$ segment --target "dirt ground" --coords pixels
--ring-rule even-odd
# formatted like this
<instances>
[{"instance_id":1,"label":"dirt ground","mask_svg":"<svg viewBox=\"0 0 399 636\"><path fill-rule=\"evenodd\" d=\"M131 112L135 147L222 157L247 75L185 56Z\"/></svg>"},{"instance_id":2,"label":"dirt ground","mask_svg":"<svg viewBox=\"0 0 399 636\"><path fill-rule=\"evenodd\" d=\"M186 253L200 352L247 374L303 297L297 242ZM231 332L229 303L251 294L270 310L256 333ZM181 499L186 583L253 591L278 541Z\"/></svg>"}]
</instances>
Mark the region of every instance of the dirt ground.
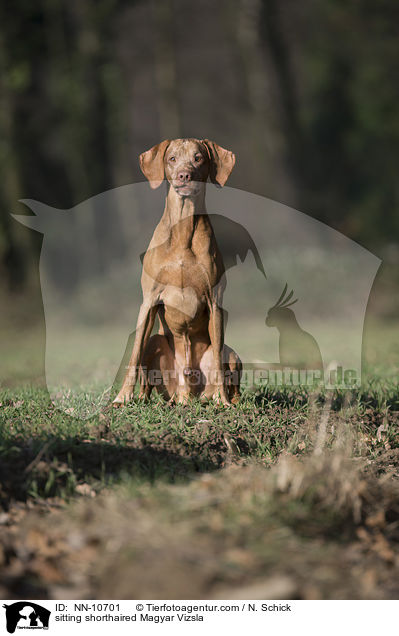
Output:
<instances>
[{"instance_id":1,"label":"dirt ground","mask_svg":"<svg viewBox=\"0 0 399 636\"><path fill-rule=\"evenodd\" d=\"M43 431L40 442L14 419L15 435L2 445L0 535L0 598L194 599L241 598L296 599L390 599L399 597L399 432L397 412L369 403L361 408L358 403L342 410L337 399L331 411L308 403L298 395L254 402L230 413L202 413L198 406L183 408L166 422L155 413L157 406L146 405L160 426L138 419L138 410L104 417L76 435L69 435L50 444ZM9 414L25 406L9 403ZM47 426L54 426L51 411Z\"/></svg>"}]
</instances>

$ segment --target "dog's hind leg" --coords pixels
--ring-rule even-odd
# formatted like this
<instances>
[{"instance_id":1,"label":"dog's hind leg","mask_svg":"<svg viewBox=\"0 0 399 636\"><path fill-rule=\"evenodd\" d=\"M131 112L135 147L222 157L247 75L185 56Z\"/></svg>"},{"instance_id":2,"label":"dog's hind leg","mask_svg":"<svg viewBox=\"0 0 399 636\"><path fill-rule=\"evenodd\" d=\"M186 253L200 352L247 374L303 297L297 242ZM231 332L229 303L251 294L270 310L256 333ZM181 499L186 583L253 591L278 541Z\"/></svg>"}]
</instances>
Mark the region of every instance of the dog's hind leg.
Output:
<instances>
[{"instance_id":1,"label":"dog's hind leg","mask_svg":"<svg viewBox=\"0 0 399 636\"><path fill-rule=\"evenodd\" d=\"M173 353L166 336L157 333L150 338L144 352L141 365L140 384L140 392L139 397L146 399L150 397L151 393L154 387L167 401L172 397L176 390L176 376Z\"/></svg>"},{"instance_id":2,"label":"dog's hind leg","mask_svg":"<svg viewBox=\"0 0 399 636\"><path fill-rule=\"evenodd\" d=\"M224 388L229 400L236 404L240 396L240 383L242 371L242 364L240 358L232 348L224 344L222 352L222 368ZM217 387L215 380L213 362L213 352L210 345L201 359L201 371L206 379L206 383L201 396L201 400L211 400Z\"/></svg>"},{"instance_id":3,"label":"dog's hind leg","mask_svg":"<svg viewBox=\"0 0 399 636\"><path fill-rule=\"evenodd\" d=\"M237 403L240 397L240 383L242 372L242 363L239 357L235 351L227 345L224 345L223 363L226 380L226 386L229 399L233 403Z\"/></svg>"}]
</instances>

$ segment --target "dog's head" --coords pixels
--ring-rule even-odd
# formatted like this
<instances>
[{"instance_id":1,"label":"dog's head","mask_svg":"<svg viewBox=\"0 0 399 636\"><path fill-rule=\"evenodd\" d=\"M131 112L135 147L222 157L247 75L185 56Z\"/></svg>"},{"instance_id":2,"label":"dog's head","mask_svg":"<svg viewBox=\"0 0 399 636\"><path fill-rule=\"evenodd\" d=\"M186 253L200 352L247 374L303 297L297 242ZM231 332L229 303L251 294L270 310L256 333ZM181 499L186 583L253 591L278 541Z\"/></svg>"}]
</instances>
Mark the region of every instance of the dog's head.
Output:
<instances>
[{"instance_id":1,"label":"dog's head","mask_svg":"<svg viewBox=\"0 0 399 636\"><path fill-rule=\"evenodd\" d=\"M158 188L165 178L175 190L179 196L186 197L196 196L201 190L209 177L213 183L223 186L226 182L235 164L235 155L214 142L209 140L187 139L178 139L174 140L166 140L140 155L140 168L148 180L152 188Z\"/></svg>"}]
</instances>

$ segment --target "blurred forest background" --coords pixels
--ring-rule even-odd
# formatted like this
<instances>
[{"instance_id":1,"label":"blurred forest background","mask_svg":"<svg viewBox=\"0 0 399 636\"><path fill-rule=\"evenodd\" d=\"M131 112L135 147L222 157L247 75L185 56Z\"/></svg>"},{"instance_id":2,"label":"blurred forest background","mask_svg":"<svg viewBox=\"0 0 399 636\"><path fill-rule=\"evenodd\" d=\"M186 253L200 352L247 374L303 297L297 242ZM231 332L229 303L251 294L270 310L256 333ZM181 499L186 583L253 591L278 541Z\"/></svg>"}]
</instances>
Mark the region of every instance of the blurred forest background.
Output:
<instances>
[{"instance_id":1,"label":"blurred forest background","mask_svg":"<svg viewBox=\"0 0 399 636\"><path fill-rule=\"evenodd\" d=\"M399 312L399 185L397 174L399 159L399 4L394 0L224 0L189 3L178 0L3 0L0 6L0 293L3 315L29 298L29 309L20 320L42 320L38 266L42 236L18 224L9 213L27 213L19 198L31 198L65 209L102 191L143 179L137 155L163 139L190 136L210 138L236 153L237 163L229 185L286 203L334 227L384 259L373 294L375 312L384 318L395 318ZM96 240L106 242L118 229L117 219L104 227Z\"/></svg>"}]
</instances>

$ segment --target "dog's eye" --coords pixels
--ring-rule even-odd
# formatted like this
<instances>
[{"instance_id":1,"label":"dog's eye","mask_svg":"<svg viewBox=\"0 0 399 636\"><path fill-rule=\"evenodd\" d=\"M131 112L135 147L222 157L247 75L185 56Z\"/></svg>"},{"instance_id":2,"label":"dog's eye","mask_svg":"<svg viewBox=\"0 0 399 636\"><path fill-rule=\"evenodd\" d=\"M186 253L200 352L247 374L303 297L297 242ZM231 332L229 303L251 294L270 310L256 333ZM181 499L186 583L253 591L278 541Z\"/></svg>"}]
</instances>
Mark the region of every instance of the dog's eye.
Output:
<instances>
[{"instance_id":1,"label":"dog's eye","mask_svg":"<svg viewBox=\"0 0 399 636\"><path fill-rule=\"evenodd\" d=\"M175 156L171 156L170 158L169 156L169 161L175 162Z\"/></svg>"},{"instance_id":2,"label":"dog's eye","mask_svg":"<svg viewBox=\"0 0 399 636\"><path fill-rule=\"evenodd\" d=\"M195 162L197 162L201 161L202 157L202 155L200 154L196 154L194 158Z\"/></svg>"}]
</instances>

